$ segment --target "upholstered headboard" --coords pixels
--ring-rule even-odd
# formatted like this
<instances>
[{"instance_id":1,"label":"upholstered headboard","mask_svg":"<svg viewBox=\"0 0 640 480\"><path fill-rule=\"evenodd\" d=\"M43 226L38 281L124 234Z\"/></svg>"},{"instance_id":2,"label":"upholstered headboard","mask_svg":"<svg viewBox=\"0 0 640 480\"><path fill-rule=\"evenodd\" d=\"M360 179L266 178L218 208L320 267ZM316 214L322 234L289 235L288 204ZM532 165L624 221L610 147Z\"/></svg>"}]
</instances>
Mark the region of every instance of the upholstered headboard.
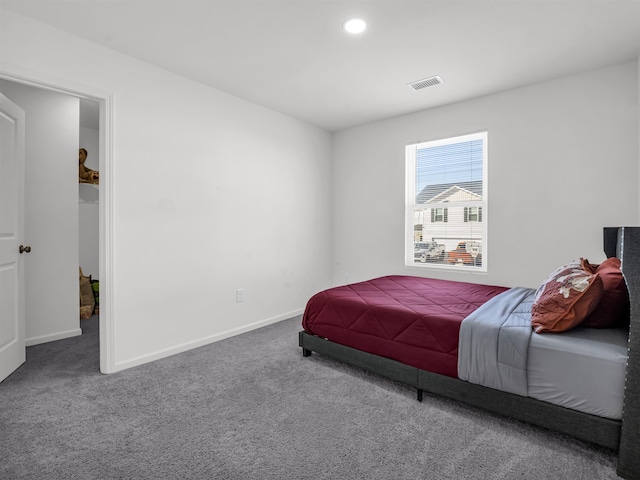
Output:
<instances>
[{"instance_id":1,"label":"upholstered headboard","mask_svg":"<svg viewBox=\"0 0 640 480\"><path fill-rule=\"evenodd\" d=\"M607 257L616 255L621 261L621 268L629 291L630 307L630 322L629 341L621 435L619 453L618 474L625 478L640 478L640 329L640 227L604 228L604 249Z\"/></svg>"}]
</instances>

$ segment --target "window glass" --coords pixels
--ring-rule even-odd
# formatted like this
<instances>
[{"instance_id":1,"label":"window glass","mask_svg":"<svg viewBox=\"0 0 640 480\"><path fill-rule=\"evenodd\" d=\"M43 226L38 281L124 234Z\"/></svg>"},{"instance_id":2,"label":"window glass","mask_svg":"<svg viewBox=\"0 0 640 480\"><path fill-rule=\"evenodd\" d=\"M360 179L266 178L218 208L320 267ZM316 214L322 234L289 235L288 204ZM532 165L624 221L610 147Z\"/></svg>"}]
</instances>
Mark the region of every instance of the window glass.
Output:
<instances>
[{"instance_id":1,"label":"window glass","mask_svg":"<svg viewBox=\"0 0 640 480\"><path fill-rule=\"evenodd\" d=\"M458 268L482 271L487 269L487 247L486 228L487 208L486 198L487 132L410 145L406 147L407 170L407 196L406 265L445 268Z\"/></svg>"}]
</instances>

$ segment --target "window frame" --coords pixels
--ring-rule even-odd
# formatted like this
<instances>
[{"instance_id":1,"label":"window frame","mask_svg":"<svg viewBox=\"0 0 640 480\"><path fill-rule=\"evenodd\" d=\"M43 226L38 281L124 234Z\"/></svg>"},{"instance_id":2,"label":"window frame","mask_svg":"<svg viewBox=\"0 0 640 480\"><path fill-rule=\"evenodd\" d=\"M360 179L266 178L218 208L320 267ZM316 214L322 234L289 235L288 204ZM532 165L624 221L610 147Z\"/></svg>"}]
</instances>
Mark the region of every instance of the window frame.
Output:
<instances>
[{"instance_id":1,"label":"window frame","mask_svg":"<svg viewBox=\"0 0 640 480\"><path fill-rule=\"evenodd\" d=\"M405 267L436 270L452 270L484 274L488 272L489 259L488 250L488 220L489 216L488 199L488 131L484 130L473 133L454 136L428 141L423 141L406 145L405 150L405 179L406 183L405 216ZM462 202L458 204L441 204L429 205L416 203L416 171L416 153L420 149L466 142L474 140L482 140L482 200L478 203L474 201L474 205L466 205ZM481 226L482 259L481 266L439 263L416 263L414 258L415 230L415 218L422 218L423 225L428 223L434 225L428 219L432 218L429 209L435 208L449 208L456 207L478 207L477 219L470 220L471 214L464 218L464 224L472 223ZM428 231L422 231L422 241L429 241ZM451 223L451 210L448 219Z\"/></svg>"}]
</instances>

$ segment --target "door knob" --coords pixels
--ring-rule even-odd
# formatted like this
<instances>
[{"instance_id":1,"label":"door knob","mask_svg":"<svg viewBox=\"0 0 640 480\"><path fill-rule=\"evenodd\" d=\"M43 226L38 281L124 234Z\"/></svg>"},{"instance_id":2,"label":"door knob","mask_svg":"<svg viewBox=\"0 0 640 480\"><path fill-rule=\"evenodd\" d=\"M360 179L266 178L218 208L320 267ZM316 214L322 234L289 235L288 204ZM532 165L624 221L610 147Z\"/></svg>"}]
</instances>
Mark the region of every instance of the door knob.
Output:
<instances>
[{"instance_id":1,"label":"door knob","mask_svg":"<svg viewBox=\"0 0 640 480\"><path fill-rule=\"evenodd\" d=\"M20 245L19 249L19 253L21 254L27 252L25 253L29 253L31 251L31 247L27 245L27 246Z\"/></svg>"}]
</instances>

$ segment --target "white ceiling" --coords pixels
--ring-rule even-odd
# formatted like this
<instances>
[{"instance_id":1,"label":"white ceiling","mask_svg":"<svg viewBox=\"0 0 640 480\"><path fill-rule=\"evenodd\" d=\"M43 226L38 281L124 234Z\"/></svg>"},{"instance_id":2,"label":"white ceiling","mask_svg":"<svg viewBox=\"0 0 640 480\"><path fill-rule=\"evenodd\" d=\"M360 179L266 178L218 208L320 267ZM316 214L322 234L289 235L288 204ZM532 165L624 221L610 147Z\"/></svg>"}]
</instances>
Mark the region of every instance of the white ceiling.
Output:
<instances>
[{"instance_id":1,"label":"white ceiling","mask_svg":"<svg viewBox=\"0 0 640 480\"><path fill-rule=\"evenodd\" d=\"M638 59L640 48L640 0L568 0L547 1L501 0L446 1L377 0L362 1L316 0L210 0L206 1L100 0L65 1L1 0L2 6L95 42L333 132L349 127L591 69ZM343 21L357 15L369 23L366 32L357 38L341 30ZM445 83L415 92L406 84L434 75L440 75Z\"/></svg>"}]
</instances>

